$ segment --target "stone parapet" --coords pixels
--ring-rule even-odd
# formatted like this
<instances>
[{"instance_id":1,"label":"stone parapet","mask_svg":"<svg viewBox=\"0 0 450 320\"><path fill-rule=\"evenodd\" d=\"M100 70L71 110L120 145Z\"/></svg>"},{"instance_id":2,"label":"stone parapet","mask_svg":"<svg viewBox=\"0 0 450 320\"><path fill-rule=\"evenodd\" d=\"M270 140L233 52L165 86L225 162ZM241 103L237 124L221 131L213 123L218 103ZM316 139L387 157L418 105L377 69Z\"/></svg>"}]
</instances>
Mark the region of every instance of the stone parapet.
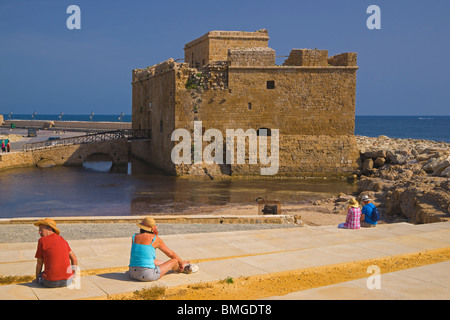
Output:
<instances>
[{"instance_id":1,"label":"stone parapet","mask_svg":"<svg viewBox=\"0 0 450 320\"><path fill-rule=\"evenodd\" d=\"M357 64L357 53L350 52L348 53L342 53L328 58L328 64L332 66L356 66Z\"/></svg>"},{"instance_id":2,"label":"stone parapet","mask_svg":"<svg viewBox=\"0 0 450 320\"><path fill-rule=\"evenodd\" d=\"M228 65L231 66L275 66L275 52L273 49L266 47L256 47L252 48L244 48L228 49Z\"/></svg>"},{"instance_id":3,"label":"stone parapet","mask_svg":"<svg viewBox=\"0 0 450 320\"><path fill-rule=\"evenodd\" d=\"M288 66L328 66L327 57L328 59L328 50L308 49L293 49L290 53L288 58L283 65Z\"/></svg>"},{"instance_id":4,"label":"stone parapet","mask_svg":"<svg viewBox=\"0 0 450 320\"><path fill-rule=\"evenodd\" d=\"M185 50L197 45L203 41L208 39L235 40L240 40L244 41L253 40L258 40L268 42L270 38L268 35L268 30L262 29L254 32L238 31L211 31L200 37L187 43L184 48Z\"/></svg>"}]
</instances>

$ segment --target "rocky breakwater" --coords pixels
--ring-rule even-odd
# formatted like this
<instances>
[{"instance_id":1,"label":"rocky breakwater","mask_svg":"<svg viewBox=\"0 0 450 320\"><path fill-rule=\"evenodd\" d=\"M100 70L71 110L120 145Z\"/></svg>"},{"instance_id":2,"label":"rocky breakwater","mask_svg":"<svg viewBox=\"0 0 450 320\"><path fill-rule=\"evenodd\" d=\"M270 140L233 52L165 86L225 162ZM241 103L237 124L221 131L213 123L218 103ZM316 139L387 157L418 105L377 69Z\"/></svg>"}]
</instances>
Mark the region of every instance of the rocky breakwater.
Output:
<instances>
[{"instance_id":1,"label":"rocky breakwater","mask_svg":"<svg viewBox=\"0 0 450 320\"><path fill-rule=\"evenodd\" d=\"M375 204L379 206L386 217L400 215L405 216L413 223L429 223L450 220L450 143L409 139L396 139L380 136L376 138L357 136L357 142L361 157L358 161L359 169L354 173L357 178L358 191L360 195L367 194L373 198Z\"/></svg>"}]
</instances>

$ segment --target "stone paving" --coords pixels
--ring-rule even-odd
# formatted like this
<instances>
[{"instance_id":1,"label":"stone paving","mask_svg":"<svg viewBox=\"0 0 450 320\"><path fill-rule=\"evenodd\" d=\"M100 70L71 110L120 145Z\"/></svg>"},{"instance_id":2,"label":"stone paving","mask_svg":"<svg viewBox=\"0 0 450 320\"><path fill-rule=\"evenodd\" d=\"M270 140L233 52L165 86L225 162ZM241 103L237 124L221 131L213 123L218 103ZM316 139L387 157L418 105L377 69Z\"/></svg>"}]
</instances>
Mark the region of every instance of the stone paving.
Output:
<instances>
[{"instance_id":1,"label":"stone paving","mask_svg":"<svg viewBox=\"0 0 450 320\"><path fill-rule=\"evenodd\" d=\"M77 254L81 271L102 270L99 274L81 276L79 287L50 289L34 283L30 283L0 286L0 299L25 299L29 300L68 299L105 299L111 295L130 292L155 285L171 287L181 285L221 280L230 277L251 276L362 260L450 247L450 221L423 225L414 225L406 223L384 224L374 228L355 230L338 229L334 226L287 228L283 229L169 235L163 237L164 242L185 260L195 261L201 267L198 273L188 275L174 273L166 275L159 280L151 283L132 281L126 273L131 245L131 238L94 239L90 240L69 240L72 249ZM447 276L450 265L448 261L431 265L404 270L384 275L381 290L371 290L367 288L366 279L362 279L293 293L279 297L271 297L267 299L370 299L374 297L380 299L450 299L450 281ZM2 243L0 247L0 275L33 275L36 262L34 258L37 243ZM165 259L164 255L157 250L157 259Z\"/></svg>"}]
</instances>

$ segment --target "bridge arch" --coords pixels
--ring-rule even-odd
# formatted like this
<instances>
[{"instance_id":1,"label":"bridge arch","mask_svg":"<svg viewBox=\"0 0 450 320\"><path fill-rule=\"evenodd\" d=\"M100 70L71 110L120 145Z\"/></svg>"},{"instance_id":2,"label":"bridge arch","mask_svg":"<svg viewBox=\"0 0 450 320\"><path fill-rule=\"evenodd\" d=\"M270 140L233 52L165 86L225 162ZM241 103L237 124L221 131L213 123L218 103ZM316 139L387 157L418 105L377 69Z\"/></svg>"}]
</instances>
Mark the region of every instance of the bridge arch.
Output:
<instances>
[{"instance_id":1,"label":"bridge arch","mask_svg":"<svg viewBox=\"0 0 450 320\"><path fill-rule=\"evenodd\" d=\"M83 163L81 164L84 168L93 170L98 171L102 171L106 172L110 171L114 164L113 158L108 154L101 152L96 152L94 153L89 155L85 158Z\"/></svg>"},{"instance_id":2,"label":"bridge arch","mask_svg":"<svg viewBox=\"0 0 450 320\"><path fill-rule=\"evenodd\" d=\"M79 147L76 153L76 157L78 157L77 162L81 165L86 162L92 162L98 159L101 161L105 161L105 159L109 159L106 161L111 161L114 166L124 165L128 163L128 142L125 138L121 140L105 141L79 145Z\"/></svg>"}]
</instances>

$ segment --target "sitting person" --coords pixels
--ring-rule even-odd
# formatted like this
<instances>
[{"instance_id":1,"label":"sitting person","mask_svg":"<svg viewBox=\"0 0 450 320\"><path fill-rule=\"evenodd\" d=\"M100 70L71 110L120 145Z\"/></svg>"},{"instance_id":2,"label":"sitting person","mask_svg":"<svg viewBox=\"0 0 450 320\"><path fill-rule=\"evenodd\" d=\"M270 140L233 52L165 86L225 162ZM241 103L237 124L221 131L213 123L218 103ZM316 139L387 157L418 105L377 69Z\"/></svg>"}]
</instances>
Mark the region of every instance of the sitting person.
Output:
<instances>
[{"instance_id":1,"label":"sitting person","mask_svg":"<svg viewBox=\"0 0 450 320\"><path fill-rule=\"evenodd\" d=\"M60 231L56 226L55 220L46 218L33 224L39 227L39 233L41 237L38 242L35 258L37 258L36 271L36 278L33 282L37 282L47 287L63 287L68 286L72 283L74 275L73 269L78 265L77 258L64 238L60 236ZM45 269L42 273L42 267L45 266Z\"/></svg>"},{"instance_id":2,"label":"sitting person","mask_svg":"<svg viewBox=\"0 0 450 320\"><path fill-rule=\"evenodd\" d=\"M364 227L374 227L377 225L377 221L373 221L372 218L373 211L375 207L375 206L372 202L371 204L371 199L366 195L364 195L361 200L363 205L361 217L361 226Z\"/></svg>"},{"instance_id":3,"label":"sitting person","mask_svg":"<svg viewBox=\"0 0 450 320\"><path fill-rule=\"evenodd\" d=\"M355 229L360 229L361 210L358 203L356 199L352 199L348 201L348 210L346 218L346 222L344 223L339 224L338 228Z\"/></svg>"},{"instance_id":4,"label":"sitting person","mask_svg":"<svg viewBox=\"0 0 450 320\"><path fill-rule=\"evenodd\" d=\"M153 281L157 280L171 270L179 272L189 273L198 272L198 266L182 260L174 251L170 250L158 236L157 227L154 218L146 217L142 222L136 225L140 228L140 233L132 235L132 244L129 267L129 275L131 279L142 281ZM160 249L165 254L171 259L165 262L156 259L156 248Z\"/></svg>"}]
</instances>

